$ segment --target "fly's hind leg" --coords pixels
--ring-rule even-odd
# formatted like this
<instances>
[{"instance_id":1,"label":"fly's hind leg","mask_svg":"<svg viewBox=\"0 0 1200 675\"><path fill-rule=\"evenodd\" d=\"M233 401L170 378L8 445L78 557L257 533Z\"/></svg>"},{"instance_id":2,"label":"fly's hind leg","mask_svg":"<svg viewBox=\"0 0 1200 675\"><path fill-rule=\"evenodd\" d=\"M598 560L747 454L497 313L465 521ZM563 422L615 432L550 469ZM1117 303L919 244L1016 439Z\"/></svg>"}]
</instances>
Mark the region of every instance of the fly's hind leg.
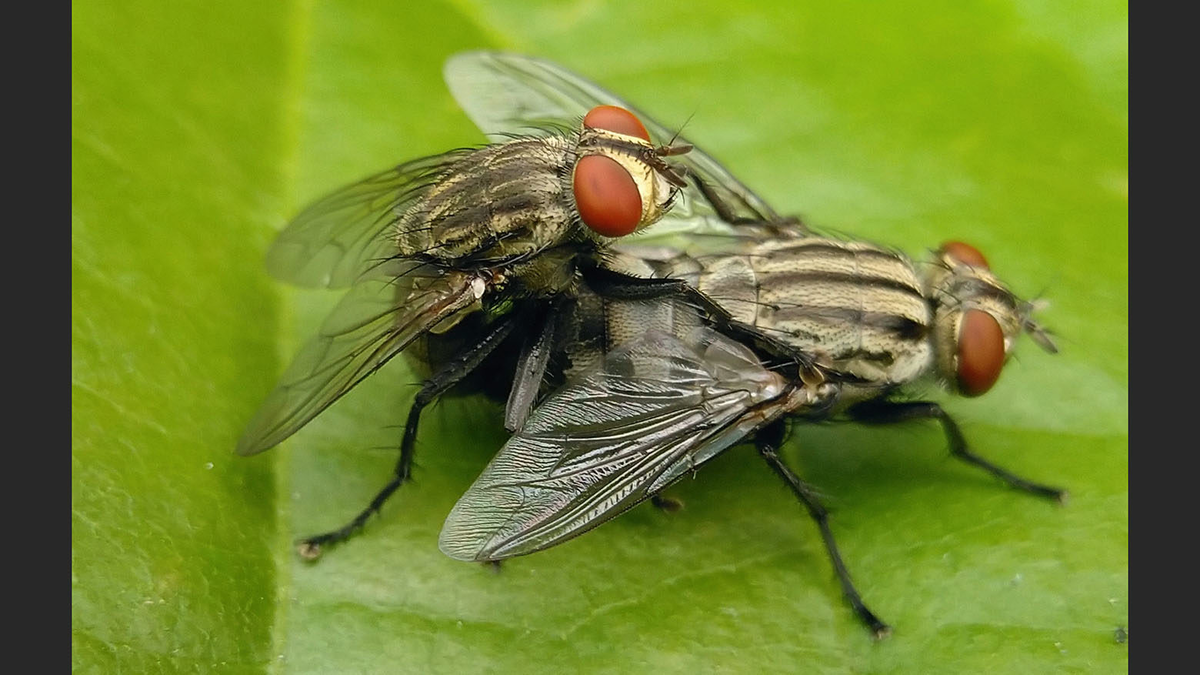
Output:
<instances>
[{"instance_id":1,"label":"fly's hind leg","mask_svg":"<svg viewBox=\"0 0 1200 675\"><path fill-rule=\"evenodd\" d=\"M914 402L870 401L853 407L849 411L851 417L858 421L871 424L887 424L920 419L935 419L940 423L946 436L953 456L982 469L1002 480L1012 487L1034 495L1065 503L1067 496L1067 490L1030 481L994 464L972 452L969 448L958 426L938 403L918 401Z\"/></svg>"},{"instance_id":2,"label":"fly's hind leg","mask_svg":"<svg viewBox=\"0 0 1200 675\"><path fill-rule=\"evenodd\" d=\"M308 560L314 560L322 554L324 548L345 541L362 528L370 516L378 512L386 501L410 478L419 419L423 409L476 368L510 333L518 322L512 315L499 321L480 342L464 350L422 384L410 408L400 448L400 457L395 467L392 479L377 493L368 506L343 527L321 534L302 539L297 544L299 555Z\"/></svg>"},{"instance_id":3,"label":"fly's hind leg","mask_svg":"<svg viewBox=\"0 0 1200 675\"><path fill-rule=\"evenodd\" d=\"M811 486L804 482L779 456L778 451L784 440L785 428L783 421L776 421L757 434L755 441L758 451L767 463L787 484L797 498L802 502L817 525L845 596L860 620L869 628L876 640L890 635L890 627L866 606L857 590L843 561L828 523L828 513Z\"/></svg>"}]
</instances>

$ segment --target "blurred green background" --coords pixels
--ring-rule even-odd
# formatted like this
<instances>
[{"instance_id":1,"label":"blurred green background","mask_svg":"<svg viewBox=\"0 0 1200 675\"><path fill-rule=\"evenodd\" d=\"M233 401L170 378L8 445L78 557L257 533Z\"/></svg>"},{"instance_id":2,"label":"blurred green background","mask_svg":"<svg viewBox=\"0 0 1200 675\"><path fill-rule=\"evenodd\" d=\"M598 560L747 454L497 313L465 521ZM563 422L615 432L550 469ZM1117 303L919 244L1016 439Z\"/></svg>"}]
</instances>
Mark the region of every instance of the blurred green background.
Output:
<instances>
[{"instance_id":1,"label":"blurred green background","mask_svg":"<svg viewBox=\"0 0 1200 675\"><path fill-rule=\"evenodd\" d=\"M73 660L76 672L1124 672L1129 648L1114 636L1128 621L1127 364L1127 12L1125 3L1007 0L807 3L645 2L275 2L92 0L73 4L72 368ZM995 390L983 399L948 401L978 452L1031 477L1071 488L1073 500L1063 509L1017 494L950 459L937 427L796 429L784 454L827 496L845 557L870 604L896 628L890 640L874 644L843 602L814 525L748 446L733 449L672 491L687 507L673 516L642 506L581 539L507 564L499 574L442 556L435 543L444 515L503 440L498 407L474 399L450 400L425 414L415 478L358 539L308 566L293 556L292 539L341 524L384 483L414 379L398 359L282 447L249 459L232 456L236 436L332 298L284 287L268 278L261 260L271 238L303 204L327 190L402 160L483 140L448 94L440 75L445 57L468 48L505 49L553 59L621 94L670 125L689 121L686 133L784 213L919 254L948 238L971 240L1018 292L1052 300L1042 319L1058 333L1062 354L1048 357L1026 339Z\"/></svg>"}]
</instances>

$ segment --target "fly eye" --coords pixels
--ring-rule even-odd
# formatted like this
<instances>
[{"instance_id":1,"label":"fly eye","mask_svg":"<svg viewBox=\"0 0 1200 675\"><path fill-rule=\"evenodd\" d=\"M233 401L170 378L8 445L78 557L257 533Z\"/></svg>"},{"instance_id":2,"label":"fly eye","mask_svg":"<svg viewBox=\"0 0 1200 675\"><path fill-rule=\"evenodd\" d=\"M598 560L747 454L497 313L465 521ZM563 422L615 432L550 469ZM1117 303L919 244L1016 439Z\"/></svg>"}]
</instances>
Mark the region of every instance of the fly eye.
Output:
<instances>
[{"instance_id":1,"label":"fly eye","mask_svg":"<svg viewBox=\"0 0 1200 675\"><path fill-rule=\"evenodd\" d=\"M941 248L941 252L957 262L979 268L986 269L990 269L987 260L979 250L968 244L956 241L950 241L943 244Z\"/></svg>"},{"instance_id":2,"label":"fly eye","mask_svg":"<svg viewBox=\"0 0 1200 675\"><path fill-rule=\"evenodd\" d=\"M999 324L993 316L986 311L973 309L965 312L962 318L958 340L957 379L959 391L966 396L979 396L991 389L997 380L1005 360L1004 334Z\"/></svg>"},{"instance_id":3,"label":"fly eye","mask_svg":"<svg viewBox=\"0 0 1200 675\"><path fill-rule=\"evenodd\" d=\"M592 108L585 116L582 124L586 127L600 129L640 138L649 142L651 138L645 127L635 115L627 110L617 106L603 105Z\"/></svg>"},{"instance_id":4,"label":"fly eye","mask_svg":"<svg viewBox=\"0 0 1200 675\"><path fill-rule=\"evenodd\" d=\"M642 220L642 199L637 186L629 172L616 161L604 155L587 155L576 163L573 181L573 191L577 209L584 224L598 234L608 237L619 237L631 234Z\"/></svg>"}]
</instances>

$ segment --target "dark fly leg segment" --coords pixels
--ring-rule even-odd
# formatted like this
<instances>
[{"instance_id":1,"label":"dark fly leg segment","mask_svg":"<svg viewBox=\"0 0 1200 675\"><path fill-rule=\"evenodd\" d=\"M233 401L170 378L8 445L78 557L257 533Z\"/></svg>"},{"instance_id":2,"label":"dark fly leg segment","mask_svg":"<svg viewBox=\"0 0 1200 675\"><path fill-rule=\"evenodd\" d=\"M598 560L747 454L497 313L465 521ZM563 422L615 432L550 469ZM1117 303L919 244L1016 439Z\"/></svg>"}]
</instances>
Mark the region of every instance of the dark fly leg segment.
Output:
<instances>
[{"instance_id":1,"label":"dark fly leg segment","mask_svg":"<svg viewBox=\"0 0 1200 675\"><path fill-rule=\"evenodd\" d=\"M587 284L595 293L609 299L624 300L642 300L666 298L675 298L692 302L699 302L704 310L716 312L722 316L729 317L728 313L716 304L688 285L684 280L669 278L649 278L633 276L604 267L586 259L580 269Z\"/></svg>"},{"instance_id":2,"label":"dark fly leg segment","mask_svg":"<svg viewBox=\"0 0 1200 675\"><path fill-rule=\"evenodd\" d=\"M722 220L732 225L766 225L774 228L807 234L808 230L797 217L791 216L780 218L774 218L765 216L758 218L751 218L737 215L733 208L705 181L699 175L691 175L692 179L697 188L713 208ZM746 206L757 213L758 211L749 205L743 202Z\"/></svg>"},{"instance_id":3,"label":"dark fly leg segment","mask_svg":"<svg viewBox=\"0 0 1200 675\"><path fill-rule=\"evenodd\" d=\"M607 299L622 300L676 299L693 305L707 313L719 323L732 321L731 315L724 309L705 295L687 284L684 280L668 278L647 278L632 276L594 264L588 264L581 269L585 281L593 292Z\"/></svg>"},{"instance_id":4,"label":"dark fly leg segment","mask_svg":"<svg viewBox=\"0 0 1200 675\"><path fill-rule=\"evenodd\" d=\"M755 438L755 444L760 454L771 468L784 480L795 495L804 505L819 528L828 553L845 595L859 619L869 628L876 639L881 639L890 634L890 627L881 620L864 603L852 580L840 554L828 522L828 512L819 500L814 490L797 475L779 456L778 451L783 442L785 434L785 423L781 420L762 429Z\"/></svg>"},{"instance_id":5,"label":"dark fly leg segment","mask_svg":"<svg viewBox=\"0 0 1200 675\"><path fill-rule=\"evenodd\" d=\"M298 542L298 549L302 557L312 560L322 555L322 547L339 543L353 536L365 523L370 516L378 512L387 499L410 478L418 424L421 410L469 374L508 336L518 323L526 318L521 311L499 320L480 342L464 350L424 382L414 399L407 419L400 450L400 457L395 467L393 478L380 490L367 507L346 525L338 529L303 539Z\"/></svg>"},{"instance_id":6,"label":"dark fly leg segment","mask_svg":"<svg viewBox=\"0 0 1200 675\"><path fill-rule=\"evenodd\" d=\"M931 402L898 402L885 400L864 402L853 407L848 411L853 419L870 424L886 424L923 419L935 419L942 425L953 456L981 468L1004 481L1014 488L1063 503L1067 497L1067 490L1032 482L994 464L970 451L958 426L939 404Z\"/></svg>"}]
</instances>

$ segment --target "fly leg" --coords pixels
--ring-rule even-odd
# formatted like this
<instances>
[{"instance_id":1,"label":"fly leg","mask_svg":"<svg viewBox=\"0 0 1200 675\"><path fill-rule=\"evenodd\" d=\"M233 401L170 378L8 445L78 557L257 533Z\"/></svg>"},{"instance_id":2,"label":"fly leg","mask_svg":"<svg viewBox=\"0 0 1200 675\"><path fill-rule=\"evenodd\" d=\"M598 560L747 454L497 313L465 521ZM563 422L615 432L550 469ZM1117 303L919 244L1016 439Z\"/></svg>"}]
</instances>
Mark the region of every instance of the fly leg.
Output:
<instances>
[{"instance_id":1,"label":"fly leg","mask_svg":"<svg viewBox=\"0 0 1200 675\"><path fill-rule=\"evenodd\" d=\"M647 278L628 275L594 264L590 264L581 270L588 285L593 291L604 298L623 300L676 299L695 305L719 321L731 320L731 316L726 310L682 279L666 278Z\"/></svg>"},{"instance_id":2,"label":"fly leg","mask_svg":"<svg viewBox=\"0 0 1200 675\"><path fill-rule=\"evenodd\" d=\"M848 411L855 420L870 424L887 424L919 419L934 419L940 422L948 441L953 456L988 472L1015 488L1038 496L1052 499L1064 504L1067 497L1066 490L1033 482L1000 467L973 453L969 448L958 426L939 404L931 402L912 402L870 401L853 407Z\"/></svg>"},{"instance_id":3,"label":"fly leg","mask_svg":"<svg viewBox=\"0 0 1200 675\"><path fill-rule=\"evenodd\" d=\"M859 619L869 628L876 639L887 637L891 629L866 606L857 590L843 561L828 523L828 512L821 503L812 487L799 478L777 453L783 442L785 429L783 421L778 421L762 429L756 437L755 444L760 454L771 468L784 480L795 495L804 505L819 528L826 548L839 580L844 594Z\"/></svg>"},{"instance_id":4,"label":"fly leg","mask_svg":"<svg viewBox=\"0 0 1200 675\"><path fill-rule=\"evenodd\" d=\"M583 269L584 278L590 288L597 294L609 299L629 300L674 299L691 305L706 313L710 320L730 337L762 349L774 356L784 360L794 362L803 371L813 370L816 366L815 359L797 348L767 334L756 327L734 319L724 308L700 291L681 279L667 278L646 278L631 276L599 266L593 265Z\"/></svg>"},{"instance_id":5,"label":"fly leg","mask_svg":"<svg viewBox=\"0 0 1200 675\"><path fill-rule=\"evenodd\" d=\"M772 233L776 236L784 235L809 234L808 228L795 216L780 217L762 217L756 218L737 215L731 205L718 195L711 185L705 181L698 175L692 175L694 184L716 212L720 219L732 225L751 225L766 226L772 228ZM757 211L743 200L743 204L753 211Z\"/></svg>"},{"instance_id":6,"label":"fly leg","mask_svg":"<svg viewBox=\"0 0 1200 675\"><path fill-rule=\"evenodd\" d=\"M299 554L307 560L314 560L320 556L324 547L339 543L349 538L361 529L370 516L378 512L387 499L410 478L419 418L423 408L461 380L479 365L514 329L520 319L511 316L499 321L481 341L461 352L423 383L422 387L417 393L409 411L401 444L399 459L395 467L392 479L377 493L368 506L352 520L341 528L300 540L297 545Z\"/></svg>"}]
</instances>

